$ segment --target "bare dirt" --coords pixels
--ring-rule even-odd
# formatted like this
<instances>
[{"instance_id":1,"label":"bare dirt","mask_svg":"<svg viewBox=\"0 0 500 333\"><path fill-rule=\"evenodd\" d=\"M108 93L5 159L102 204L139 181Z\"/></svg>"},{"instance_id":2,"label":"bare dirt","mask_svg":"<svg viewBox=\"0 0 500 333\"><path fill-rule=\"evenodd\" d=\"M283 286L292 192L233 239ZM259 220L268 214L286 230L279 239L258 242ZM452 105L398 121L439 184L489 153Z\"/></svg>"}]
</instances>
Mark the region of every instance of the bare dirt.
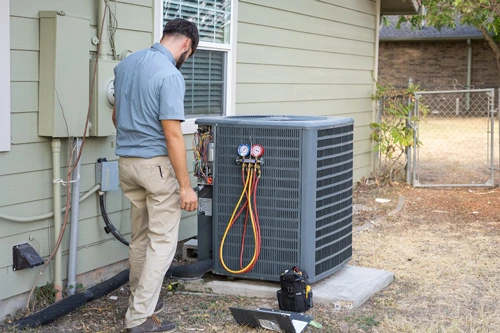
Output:
<instances>
[{"instance_id":1,"label":"bare dirt","mask_svg":"<svg viewBox=\"0 0 500 333\"><path fill-rule=\"evenodd\" d=\"M374 182L362 181L354 191L353 258L349 264L387 270L395 273L396 280L356 310L334 310L332 306L316 305L308 312L323 328L307 327L307 332L500 332L500 308L498 300L500 293L500 189L416 189L403 185L379 186ZM165 280L161 295L167 303L167 309L158 316L162 319L175 322L178 326L178 332L260 332L258 330L236 326L229 310L229 306L278 308L276 299L265 299L199 294L188 294L181 291L168 291L168 285L175 280ZM31 332L124 332L124 316L127 306L128 289L126 285L107 296L88 304L48 325L26 331ZM389 199L387 203L377 202L376 198Z\"/></svg>"}]
</instances>

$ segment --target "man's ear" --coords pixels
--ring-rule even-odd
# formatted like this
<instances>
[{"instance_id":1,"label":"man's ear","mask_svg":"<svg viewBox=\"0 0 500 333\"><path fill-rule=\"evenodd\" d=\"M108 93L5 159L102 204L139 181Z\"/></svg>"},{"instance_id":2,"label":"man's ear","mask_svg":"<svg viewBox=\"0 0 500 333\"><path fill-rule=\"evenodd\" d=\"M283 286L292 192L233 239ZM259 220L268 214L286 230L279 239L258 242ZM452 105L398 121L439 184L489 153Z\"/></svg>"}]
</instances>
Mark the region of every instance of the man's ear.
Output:
<instances>
[{"instance_id":1,"label":"man's ear","mask_svg":"<svg viewBox=\"0 0 500 333\"><path fill-rule=\"evenodd\" d=\"M191 39L187 37L186 36L182 44L182 52L184 52L190 50L191 46Z\"/></svg>"}]
</instances>

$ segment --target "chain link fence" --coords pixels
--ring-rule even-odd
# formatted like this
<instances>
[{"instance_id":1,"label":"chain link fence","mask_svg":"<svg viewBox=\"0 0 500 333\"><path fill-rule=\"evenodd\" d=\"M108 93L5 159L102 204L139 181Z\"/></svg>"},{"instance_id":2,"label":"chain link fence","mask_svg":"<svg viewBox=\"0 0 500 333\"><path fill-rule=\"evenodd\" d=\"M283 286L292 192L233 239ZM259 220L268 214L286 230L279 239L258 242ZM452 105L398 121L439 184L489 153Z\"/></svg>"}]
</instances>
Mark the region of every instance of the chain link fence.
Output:
<instances>
[{"instance_id":1,"label":"chain link fence","mask_svg":"<svg viewBox=\"0 0 500 333\"><path fill-rule=\"evenodd\" d=\"M494 142L494 132L497 127L495 117L496 113L494 103L494 89L478 89L470 90L434 91L416 92L414 114L419 120L413 122L415 137L415 142L421 142L412 151L408 174L414 187L451 186L494 186L495 165L494 152L496 146Z\"/></svg>"}]
</instances>

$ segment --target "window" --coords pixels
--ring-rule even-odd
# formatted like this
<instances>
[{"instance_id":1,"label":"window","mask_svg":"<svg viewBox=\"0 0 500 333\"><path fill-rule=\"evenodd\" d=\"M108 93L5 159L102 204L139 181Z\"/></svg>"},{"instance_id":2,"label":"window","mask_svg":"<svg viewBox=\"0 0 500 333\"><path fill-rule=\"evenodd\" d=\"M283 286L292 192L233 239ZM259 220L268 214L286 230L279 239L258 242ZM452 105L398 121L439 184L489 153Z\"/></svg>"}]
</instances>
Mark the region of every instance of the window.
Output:
<instances>
[{"instance_id":1,"label":"window","mask_svg":"<svg viewBox=\"0 0 500 333\"><path fill-rule=\"evenodd\" d=\"M161 38L163 27L169 20L180 17L192 21L197 25L200 36L200 41L197 51L194 56L189 58L181 67L181 72L184 76L186 84L185 106L186 122L183 126L185 132L192 132L194 128L194 119L201 116L225 115L234 114L235 59L237 0L158 0L160 6L157 10L161 16L156 25L156 41Z\"/></svg>"},{"instance_id":2,"label":"window","mask_svg":"<svg viewBox=\"0 0 500 333\"><path fill-rule=\"evenodd\" d=\"M10 115L11 111L10 102L10 0L0 0L0 21L0 73L3 73L0 76L0 151L10 151Z\"/></svg>"},{"instance_id":3,"label":"window","mask_svg":"<svg viewBox=\"0 0 500 333\"><path fill-rule=\"evenodd\" d=\"M185 105L185 113L187 117L203 115L220 115L224 114L225 84L224 79L225 75L226 59L225 52L208 50L199 50L182 65L181 71L184 76L186 84Z\"/></svg>"}]
</instances>

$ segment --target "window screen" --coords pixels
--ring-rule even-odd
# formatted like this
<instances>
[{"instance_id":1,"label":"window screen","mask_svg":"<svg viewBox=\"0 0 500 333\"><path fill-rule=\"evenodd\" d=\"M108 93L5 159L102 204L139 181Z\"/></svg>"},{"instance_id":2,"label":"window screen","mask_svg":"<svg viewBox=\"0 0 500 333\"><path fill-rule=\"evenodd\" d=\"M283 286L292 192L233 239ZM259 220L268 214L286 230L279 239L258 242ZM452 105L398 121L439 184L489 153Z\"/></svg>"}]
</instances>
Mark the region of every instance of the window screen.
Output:
<instances>
[{"instance_id":1,"label":"window screen","mask_svg":"<svg viewBox=\"0 0 500 333\"><path fill-rule=\"evenodd\" d=\"M225 63L226 53L221 51L201 50L197 50L196 53L185 61L180 70L184 77L186 83L185 106L185 113L186 117L202 115L222 115L224 109L225 85L224 81L225 73Z\"/></svg>"},{"instance_id":2,"label":"window screen","mask_svg":"<svg viewBox=\"0 0 500 333\"><path fill-rule=\"evenodd\" d=\"M199 32L201 41L216 43L229 44L231 0L163 0L163 24L175 18L182 18L187 19L193 22L197 25Z\"/></svg>"}]
</instances>

